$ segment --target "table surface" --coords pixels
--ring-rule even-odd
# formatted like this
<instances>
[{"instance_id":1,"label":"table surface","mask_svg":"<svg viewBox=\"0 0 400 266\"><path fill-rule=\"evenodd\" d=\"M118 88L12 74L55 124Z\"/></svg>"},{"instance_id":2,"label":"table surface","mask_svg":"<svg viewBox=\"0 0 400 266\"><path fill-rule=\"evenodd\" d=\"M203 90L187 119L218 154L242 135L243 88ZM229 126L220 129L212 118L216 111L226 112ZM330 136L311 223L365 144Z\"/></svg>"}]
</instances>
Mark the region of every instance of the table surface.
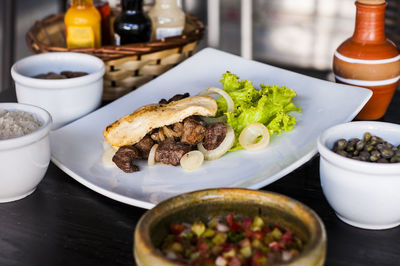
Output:
<instances>
[{"instance_id":1,"label":"table surface","mask_svg":"<svg viewBox=\"0 0 400 266\"><path fill-rule=\"evenodd\" d=\"M121 203L103 196L85 187L70 177L50 162L47 173L33 194L19 201L0 204L0 265L135 265L133 254L133 235L136 224L146 210ZM400 263L400 227L388 230L374 231L359 229L346 224L339 220L323 196L319 178L319 156L315 157L298 169L262 189L281 193L298 200L312 208L322 219L326 227L328 242L326 265L395 265ZM400 123L400 91L397 91L383 120L389 122ZM0 95L0 102L15 102L14 90L8 90Z\"/></svg>"}]
</instances>

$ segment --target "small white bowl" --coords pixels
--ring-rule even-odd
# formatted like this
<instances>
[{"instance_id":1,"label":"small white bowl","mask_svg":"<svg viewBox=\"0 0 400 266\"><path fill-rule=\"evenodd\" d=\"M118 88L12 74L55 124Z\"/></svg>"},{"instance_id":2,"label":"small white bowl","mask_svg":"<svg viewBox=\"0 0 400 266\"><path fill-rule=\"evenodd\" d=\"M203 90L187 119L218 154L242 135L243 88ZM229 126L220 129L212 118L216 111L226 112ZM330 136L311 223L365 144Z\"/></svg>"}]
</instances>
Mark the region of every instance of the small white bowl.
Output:
<instances>
[{"instance_id":1,"label":"small white bowl","mask_svg":"<svg viewBox=\"0 0 400 266\"><path fill-rule=\"evenodd\" d=\"M365 132L369 132L373 135L379 136L393 145L398 145L400 142L400 125L382 122L373 122L364 121L360 122L351 122L334 126L324 131L318 139L318 148L320 155L320 176L322 189L327 200L341 220L351 225L366 229L387 229L400 225L400 163L375 163L359 161L341 156L331 150L335 142L339 139L343 138L347 140L356 137L362 139Z\"/></svg>"},{"instance_id":2,"label":"small white bowl","mask_svg":"<svg viewBox=\"0 0 400 266\"><path fill-rule=\"evenodd\" d=\"M50 150L49 133L52 123L51 115L44 109L30 105L14 103L0 103L0 109L24 111L33 114L34 117L42 123L41 127L34 131L26 135L18 137L0 140L0 167L1 171L0 178L0 202L8 202L17 200L32 194L46 173L50 160Z\"/></svg>"},{"instance_id":3,"label":"small white bowl","mask_svg":"<svg viewBox=\"0 0 400 266\"><path fill-rule=\"evenodd\" d=\"M27 57L16 62L11 69L11 74L15 82L17 99L19 103L25 103L35 105L43 108L51 113L53 120L53 129L56 129L85 115L96 109L100 105L103 89L103 77L105 70L105 66L102 60L94 56L82 53L58 52L56 53L48 53L35 55ZM59 73L62 71L80 71L89 73L88 75L76 78L52 80L31 78L36 75L51 72Z\"/></svg>"}]
</instances>

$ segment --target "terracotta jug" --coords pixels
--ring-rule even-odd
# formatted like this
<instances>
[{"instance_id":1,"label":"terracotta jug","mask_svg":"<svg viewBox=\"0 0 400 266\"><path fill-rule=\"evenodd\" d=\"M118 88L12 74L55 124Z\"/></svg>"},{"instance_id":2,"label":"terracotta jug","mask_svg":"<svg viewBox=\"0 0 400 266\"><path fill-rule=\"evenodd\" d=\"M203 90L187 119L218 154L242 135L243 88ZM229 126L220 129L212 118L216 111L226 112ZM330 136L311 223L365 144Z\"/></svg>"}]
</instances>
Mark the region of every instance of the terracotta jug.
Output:
<instances>
[{"instance_id":1,"label":"terracotta jug","mask_svg":"<svg viewBox=\"0 0 400 266\"><path fill-rule=\"evenodd\" d=\"M355 28L353 36L341 44L334 53L333 70L337 82L363 87L371 89L373 93L372 97L357 116L356 119L361 120L375 120L380 118L384 115L389 104L392 98L400 78L400 59L399 52L395 44L386 38L384 21L385 19L385 9L387 5L384 0L358 0L355 4L357 8Z\"/></svg>"}]
</instances>

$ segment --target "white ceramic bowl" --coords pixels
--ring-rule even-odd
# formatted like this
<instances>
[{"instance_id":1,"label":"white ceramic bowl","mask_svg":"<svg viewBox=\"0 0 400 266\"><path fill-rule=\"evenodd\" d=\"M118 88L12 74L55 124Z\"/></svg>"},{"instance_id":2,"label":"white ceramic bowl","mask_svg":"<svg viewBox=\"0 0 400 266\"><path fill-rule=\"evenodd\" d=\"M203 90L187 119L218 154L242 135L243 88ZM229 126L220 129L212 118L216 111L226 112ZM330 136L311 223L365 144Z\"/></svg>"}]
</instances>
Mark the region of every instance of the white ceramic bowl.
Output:
<instances>
[{"instance_id":1,"label":"white ceramic bowl","mask_svg":"<svg viewBox=\"0 0 400 266\"><path fill-rule=\"evenodd\" d=\"M51 113L53 120L53 129L58 128L89 113L94 110L100 105L103 89L103 77L105 70L105 66L102 60L94 56L82 53L56 52L58 53L48 53L35 55L27 57L16 62L11 69L11 74L15 82L17 99L19 103L25 103L35 105L43 108ZM89 75L75 78L66 79L50 80L33 78L31 77L39 74L51 72L59 73L62 71L81 71L89 73Z\"/></svg>"},{"instance_id":2,"label":"white ceramic bowl","mask_svg":"<svg viewBox=\"0 0 400 266\"><path fill-rule=\"evenodd\" d=\"M50 161L50 150L49 133L52 123L51 115L44 109L30 105L14 103L0 103L0 109L11 110L16 110L28 112L34 115L37 120L41 121L42 125L40 128L26 135L18 137L0 140L0 167L1 171L0 178L0 202L7 202L17 200L25 197L32 193L45 175Z\"/></svg>"},{"instance_id":3,"label":"white ceramic bowl","mask_svg":"<svg viewBox=\"0 0 400 266\"><path fill-rule=\"evenodd\" d=\"M326 198L340 219L349 224L358 227L368 229L385 229L394 227L400 224L400 163L372 163L359 161L341 156L330 150L333 146L336 140L343 138L347 140L354 137L362 139L365 132L369 132L373 135L377 135L392 144L396 145L400 144L400 125L382 122L364 122L353 122L337 125L328 129L321 134L318 140L318 148L320 155L320 176L323 192Z\"/></svg>"}]
</instances>

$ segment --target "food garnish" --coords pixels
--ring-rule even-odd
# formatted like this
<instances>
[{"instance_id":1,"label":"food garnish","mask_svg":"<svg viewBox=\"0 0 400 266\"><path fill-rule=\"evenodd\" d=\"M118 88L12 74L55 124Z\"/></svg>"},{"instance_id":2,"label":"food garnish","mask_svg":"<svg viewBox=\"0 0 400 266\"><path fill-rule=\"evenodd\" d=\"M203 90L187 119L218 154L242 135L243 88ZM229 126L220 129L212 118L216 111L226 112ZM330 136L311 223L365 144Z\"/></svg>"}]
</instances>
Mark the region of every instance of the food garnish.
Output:
<instances>
[{"instance_id":1,"label":"food garnish","mask_svg":"<svg viewBox=\"0 0 400 266\"><path fill-rule=\"evenodd\" d=\"M218 109L217 116L224 114L227 116L227 122L234 130L237 138L245 127L256 122L263 124L267 127L270 134L281 134L282 131L291 131L296 123L296 118L289 113L293 111L301 112L301 108L295 106L292 100L296 95L295 90L282 86L274 85L272 86L260 84L260 89L256 89L253 85L251 81L245 80L240 80L239 77L227 71L222 77L221 82L224 90L230 95L234 103L234 112L227 112L227 105L225 99L221 97L217 99ZM237 139L231 150L237 150L243 148Z\"/></svg>"},{"instance_id":2,"label":"food garnish","mask_svg":"<svg viewBox=\"0 0 400 266\"><path fill-rule=\"evenodd\" d=\"M215 217L204 223L201 221L197 221L192 224L186 223L179 223L171 224L169 233L163 240L160 246L161 252L168 258L174 261L188 265L267 265L283 263L287 263L291 261L300 254L304 247L303 241L293 232L276 223L264 219L258 216L252 218L243 216L236 216L231 213L223 217Z\"/></svg>"}]
</instances>

